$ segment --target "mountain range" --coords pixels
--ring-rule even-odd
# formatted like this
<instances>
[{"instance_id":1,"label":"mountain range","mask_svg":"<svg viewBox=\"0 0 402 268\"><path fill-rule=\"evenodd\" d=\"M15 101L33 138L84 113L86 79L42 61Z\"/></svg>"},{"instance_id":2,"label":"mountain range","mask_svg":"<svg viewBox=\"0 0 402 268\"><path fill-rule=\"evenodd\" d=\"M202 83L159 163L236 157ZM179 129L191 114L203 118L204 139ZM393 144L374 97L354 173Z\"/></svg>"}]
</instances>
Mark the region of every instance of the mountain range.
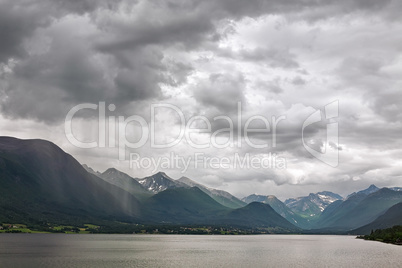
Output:
<instances>
[{"instance_id":1,"label":"mountain range","mask_svg":"<svg viewBox=\"0 0 402 268\"><path fill-rule=\"evenodd\" d=\"M247 204L235 197L229 193L228 192L207 187L192 180L186 177L182 177L177 181L183 183L191 187L197 187L216 201L221 204L227 207L232 208L238 208L243 207Z\"/></svg>"},{"instance_id":2,"label":"mountain range","mask_svg":"<svg viewBox=\"0 0 402 268\"><path fill-rule=\"evenodd\" d=\"M258 202L264 203L269 205L279 214L293 224L299 227L304 229L308 229L310 225L309 220L305 218L293 211L282 202L275 196L274 195L270 195L266 196L253 194L242 199L242 201L247 202L245 203Z\"/></svg>"},{"instance_id":3,"label":"mountain range","mask_svg":"<svg viewBox=\"0 0 402 268\"><path fill-rule=\"evenodd\" d=\"M83 166L71 156L52 143L44 140L22 140L10 137L0 137L0 222L56 222L66 224L106 221L112 222L116 221L137 224L180 224L240 226L247 228L268 228L272 230L283 232L292 232L300 230L275 212L269 205L254 203L235 209L222 205L205 192L199 188L169 178L166 174L161 172L149 177L141 179L135 179L124 173L112 168L102 173L94 171L87 166ZM208 191L222 202L226 198L233 204L237 199L223 191Z\"/></svg>"},{"instance_id":4,"label":"mountain range","mask_svg":"<svg viewBox=\"0 0 402 268\"><path fill-rule=\"evenodd\" d=\"M186 177L182 177L176 181L163 172L159 172L151 176L144 178L134 178L114 168L110 168L102 173L96 171L84 164L83 166L88 172L101 178L108 182L128 191L139 199L141 199L166 190L176 188L184 188L197 187L212 198L217 202L229 208L239 208L244 206L247 204L225 191L210 188L196 182Z\"/></svg>"},{"instance_id":5,"label":"mountain range","mask_svg":"<svg viewBox=\"0 0 402 268\"><path fill-rule=\"evenodd\" d=\"M315 228L323 228L343 230L349 230L357 228L373 221L378 217L386 212L389 208L398 203L402 202L402 191L394 191L387 188L383 188L375 191L362 192L351 196L343 201L340 200L331 204L322 214L321 216L315 224Z\"/></svg>"},{"instance_id":6,"label":"mountain range","mask_svg":"<svg viewBox=\"0 0 402 268\"><path fill-rule=\"evenodd\" d=\"M292 198L285 200L284 204L295 212L302 216L306 218L313 219L318 218L328 205L338 200L344 199L340 195L327 191L315 193L310 193L309 195L304 197Z\"/></svg>"},{"instance_id":7,"label":"mountain range","mask_svg":"<svg viewBox=\"0 0 402 268\"><path fill-rule=\"evenodd\" d=\"M371 185L366 189L362 190L358 192L353 192L352 194L348 195L346 199L350 198L351 196L363 194L366 195L368 195L377 191L381 189L376 186L372 184L373 185ZM397 189L397 187L394 187L394 189Z\"/></svg>"},{"instance_id":8,"label":"mountain range","mask_svg":"<svg viewBox=\"0 0 402 268\"><path fill-rule=\"evenodd\" d=\"M135 178L114 168L110 168L103 172L96 171L86 165L82 165L71 156L54 144L43 140L22 140L10 137L0 137L0 222L51 222L68 223L103 222L119 222L127 224L151 224L229 226L245 228L264 228L269 232L299 232L303 229L323 230L341 232L366 232L371 228L401 224L401 214L402 190L398 187L381 189L373 185L364 190L350 194L346 199L337 194L327 191L312 193L307 196L287 199L283 202L271 195L250 195L241 200L225 191L207 187L187 177L176 180L161 172L145 178Z\"/></svg>"}]
</instances>

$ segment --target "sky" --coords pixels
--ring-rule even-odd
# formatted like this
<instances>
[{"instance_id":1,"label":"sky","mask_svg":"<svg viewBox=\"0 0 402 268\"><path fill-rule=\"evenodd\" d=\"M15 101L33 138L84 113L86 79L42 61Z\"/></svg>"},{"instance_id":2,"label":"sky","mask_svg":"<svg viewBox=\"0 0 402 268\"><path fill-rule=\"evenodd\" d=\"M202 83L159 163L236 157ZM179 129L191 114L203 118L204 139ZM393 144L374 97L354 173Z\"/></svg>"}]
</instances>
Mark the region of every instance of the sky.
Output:
<instances>
[{"instance_id":1,"label":"sky","mask_svg":"<svg viewBox=\"0 0 402 268\"><path fill-rule=\"evenodd\" d=\"M114 167L134 177L145 177L162 170L175 179L185 176L207 186L228 191L240 198L252 194L275 195L282 200L324 190L346 195L374 184L380 187L402 186L402 44L401 1L344 0L340 1L221 0L215 1L172 0L122 1L28 0L16 1L0 0L0 135L29 139L39 138L52 141L78 160L101 172L110 167ZM314 114L320 118L309 124L305 123ZM245 166L235 165L244 160Z\"/></svg>"}]
</instances>

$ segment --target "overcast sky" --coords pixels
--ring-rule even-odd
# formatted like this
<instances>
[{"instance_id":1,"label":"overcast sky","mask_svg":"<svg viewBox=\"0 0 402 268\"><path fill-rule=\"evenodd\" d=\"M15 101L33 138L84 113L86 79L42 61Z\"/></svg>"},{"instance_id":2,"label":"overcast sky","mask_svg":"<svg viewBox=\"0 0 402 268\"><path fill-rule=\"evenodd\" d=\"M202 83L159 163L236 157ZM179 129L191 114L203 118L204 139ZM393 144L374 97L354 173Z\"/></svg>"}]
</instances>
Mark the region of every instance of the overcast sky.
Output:
<instances>
[{"instance_id":1,"label":"overcast sky","mask_svg":"<svg viewBox=\"0 0 402 268\"><path fill-rule=\"evenodd\" d=\"M216 116L227 116L234 121L235 141L232 147L196 149L185 140L168 149L153 148L149 142L137 149L127 149L127 153L160 159L173 153L188 160L200 153L207 157L232 158L235 154L261 157L274 153L286 160L286 168L207 168L190 166L184 173L179 167L161 168L170 176L176 179L185 176L211 187L226 190L240 197L255 193L276 195L282 199L327 189L345 195L373 184L379 186L402 186L402 44L401 1L342 0L338 1L225 0L211 1L174 0L120 1L31 0L14 1L0 0L0 134L22 138L40 138L52 141L79 160L100 171L113 166L135 177L152 175L154 168L130 168L129 161L118 160L118 148L77 148L68 141L65 134L65 118L70 108L83 103L114 105L115 109L106 112L106 117L139 115L150 123L151 104L173 104L182 111L186 121L195 116L204 116L212 121L211 133L194 133L193 139L200 143L209 142L213 132L230 127L225 120L212 120ZM339 102L339 116L334 120L314 124L305 129L305 141L311 147L322 152L331 148L339 150L339 163L335 168L316 159L302 145L302 123L315 111L334 101ZM270 133L251 133L253 144L270 143L269 148L257 149L244 143L244 126L247 119L255 115L262 116L272 123L272 117L287 117L277 124L276 145L273 149L272 124ZM174 141L180 131L180 119L175 112L166 108L157 111L155 133L158 143ZM98 141L98 121L96 111L88 109L77 113L73 121L73 132L78 141ZM339 124L339 142L326 149L326 125L330 122ZM132 142L139 140L140 126L134 123L127 126L125 135ZM217 135L220 145L230 138L227 131ZM192 128L206 128L199 119ZM240 101L242 118L238 123L238 105ZM256 119L254 127L263 127ZM238 146L238 129L242 146Z\"/></svg>"}]
</instances>

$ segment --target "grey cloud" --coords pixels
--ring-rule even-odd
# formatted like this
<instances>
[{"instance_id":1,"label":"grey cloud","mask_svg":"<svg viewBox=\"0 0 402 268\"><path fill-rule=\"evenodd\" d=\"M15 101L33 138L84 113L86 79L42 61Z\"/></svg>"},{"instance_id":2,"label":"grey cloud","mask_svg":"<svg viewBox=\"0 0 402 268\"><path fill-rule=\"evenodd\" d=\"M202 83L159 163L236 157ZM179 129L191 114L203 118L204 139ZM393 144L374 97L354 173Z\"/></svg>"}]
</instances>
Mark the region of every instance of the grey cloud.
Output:
<instances>
[{"instance_id":1,"label":"grey cloud","mask_svg":"<svg viewBox=\"0 0 402 268\"><path fill-rule=\"evenodd\" d=\"M375 97L370 100L371 107L380 115L384 118L390 121L395 122L402 122L402 93L398 92L399 89L393 89L395 90L384 89L380 95ZM400 89L400 82L398 86Z\"/></svg>"},{"instance_id":2,"label":"grey cloud","mask_svg":"<svg viewBox=\"0 0 402 268\"><path fill-rule=\"evenodd\" d=\"M271 84L269 87L270 91L276 94L280 94L281 93L285 91L282 89L282 88L275 84Z\"/></svg>"},{"instance_id":3,"label":"grey cloud","mask_svg":"<svg viewBox=\"0 0 402 268\"><path fill-rule=\"evenodd\" d=\"M193 66L192 65L188 63L184 63L180 61L172 60L167 60L166 65L167 65L167 69L170 70L170 74L171 74L169 78L170 82L167 83L171 85L172 86L177 86L181 85L186 82L188 77L194 70Z\"/></svg>"},{"instance_id":4,"label":"grey cloud","mask_svg":"<svg viewBox=\"0 0 402 268\"><path fill-rule=\"evenodd\" d=\"M54 0L52 1L46 0L42 2L48 2L47 5L52 5L53 4L55 9L64 10L68 11L73 13L82 14L89 12L91 12L97 9L102 8L113 10L115 10L117 6L121 1L122 0Z\"/></svg>"},{"instance_id":5,"label":"grey cloud","mask_svg":"<svg viewBox=\"0 0 402 268\"><path fill-rule=\"evenodd\" d=\"M306 81L302 78L299 76L296 77L291 80L291 82L292 84L297 86L301 86L306 84Z\"/></svg>"},{"instance_id":6,"label":"grey cloud","mask_svg":"<svg viewBox=\"0 0 402 268\"><path fill-rule=\"evenodd\" d=\"M270 95L269 93L272 93L277 95L283 93L284 91L284 89L282 85L282 81L280 77L275 77L274 79L270 80L257 80L254 84L253 86L263 94L264 96L269 97Z\"/></svg>"},{"instance_id":7,"label":"grey cloud","mask_svg":"<svg viewBox=\"0 0 402 268\"><path fill-rule=\"evenodd\" d=\"M372 120L372 121L361 119L352 119L342 118L338 121L340 122L339 129L341 136L341 143L349 144L349 146L354 146L359 148L363 147L368 147L374 150L389 150L393 148L398 147L400 142L400 127L396 124L390 124L387 119L382 121L378 120Z\"/></svg>"},{"instance_id":8,"label":"grey cloud","mask_svg":"<svg viewBox=\"0 0 402 268\"><path fill-rule=\"evenodd\" d=\"M226 57L244 61L246 61L263 64L272 68L287 68L292 69L300 67L298 63L295 59L296 56L285 49L265 48L258 47L254 49L242 49L235 52L231 50L225 49L219 49L216 51L218 56Z\"/></svg>"},{"instance_id":9,"label":"grey cloud","mask_svg":"<svg viewBox=\"0 0 402 268\"><path fill-rule=\"evenodd\" d=\"M226 17L238 19L246 16L253 17L265 14L287 14L305 9L308 13L320 14L325 18L346 11L363 10L375 12L381 11L394 14L401 9L401 5L396 1L337 1L323 2L309 1L305 2L295 1L286 2L257 0L249 1L206 1L202 2L192 1L150 1L150 7L143 12L155 13L156 17L150 16L150 20L145 16L141 16L142 20L134 21L129 24L116 22L111 25L101 25L105 29L109 29L109 34L113 34L113 38L101 42L98 46L103 50L122 49L129 49L134 46L167 42L196 45L204 42L207 35L213 42L214 36L220 38L216 34L213 22ZM108 10L117 10L120 1L97 1L93 0L79 1L53 1L43 0L41 1L26 1L22 3L7 1L1 3L0 10L5 14L1 14L2 36L7 37L0 50L0 56L4 59L13 55L20 55L24 52L21 46L21 41L30 35L37 27L47 25L52 18L58 18L69 13L83 14L101 8ZM316 9L323 9L327 12L320 12ZM157 18L161 23L155 23ZM139 2L130 4L138 5Z\"/></svg>"},{"instance_id":10,"label":"grey cloud","mask_svg":"<svg viewBox=\"0 0 402 268\"><path fill-rule=\"evenodd\" d=\"M245 16L254 17L266 14L286 14L294 18L310 21L314 21L331 18L338 15L342 15L354 13L359 13L363 15L370 14L378 15L387 20L396 20L400 19L397 15L402 9L402 4L398 1L393 0L379 1L372 0L368 1L367 0L319 1L310 0L306 1L299 1L295 0L289 1L267 0L252 0L247 2L239 0L234 1L230 0L207 2L210 6L211 11L222 15L223 9L226 14L235 18L241 18Z\"/></svg>"},{"instance_id":11,"label":"grey cloud","mask_svg":"<svg viewBox=\"0 0 402 268\"><path fill-rule=\"evenodd\" d=\"M96 45L99 50L108 53L121 50L130 50L149 45L178 44L187 47L195 47L200 46L209 39L213 41L215 28L211 21L191 14L177 17L172 14L165 15L164 20L158 23L154 20L157 18L147 18L133 19L128 22L109 22L103 26L108 36ZM169 14L169 9L165 11Z\"/></svg>"},{"instance_id":12,"label":"grey cloud","mask_svg":"<svg viewBox=\"0 0 402 268\"><path fill-rule=\"evenodd\" d=\"M211 74L208 80L204 81L198 85L194 91L194 95L195 99L203 105L216 108L219 111L227 114L237 110L238 102L245 102L243 91L245 90L246 86L246 81L244 77L241 73L233 74L221 74Z\"/></svg>"},{"instance_id":13,"label":"grey cloud","mask_svg":"<svg viewBox=\"0 0 402 268\"><path fill-rule=\"evenodd\" d=\"M245 183L250 184L259 183L272 182L277 185L291 184L292 178L287 172L281 172L274 169L259 169L255 170L250 168L246 168L244 169L236 169L236 176L233 175L233 170L220 170L213 172L208 170L204 170L205 174L214 175L220 178L222 184L235 183Z\"/></svg>"},{"instance_id":14,"label":"grey cloud","mask_svg":"<svg viewBox=\"0 0 402 268\"><path fill-rule=\"evenodd\" d=\"M385 62L380 59L361 57L349 57L344 59L339 67L336 71L342 78L356 85L360 85L365 87L367 86L372 87L378 84L376 81L380 75L379 70L384 66Z\"/></svg>"},{"instance_id":15,"label":"grey cloud","mask_svg":"<svg viewBox=\"0 0 402 268\"><path fill-rule=\"evenodd\" d=\"M402 99L402 94L399 93L399 89L402 84L402 80L398 76L389 74L383 71L388 67L395 64L393 57L389 55L380 57L375 54L371 58L357 57L349 57L344 59L340 65L335 71L345 83L345 87L356 88L363 92L363 96L370 106L375 112L386 120L393 121L402 121L401 103ZM381 52L376 53L381 55Z\"/></svg>"},{"instance_id":16,"label":"grey cloud","mask_svg":"<svg viewBox=\"0 0 402 268\"><path fill-rule=\"evenodd\" d=\"M151 98L160 96L161 94L160 88L157 86L157 82L161 80L161 77L158 77L158 74L146 68L139 69L120 70L116 77L115 77L114 81L118 90L117 96L120 101L131 100L131 101L138 100L143 100Z\"/></svg>"},{"instance_id":17,"label":"grey cloud","mask_svg":"<svg viewBox=\"0 0 402 268\"><path fill-rule=\"evenodd\" d=\"M241 50L239 53L241 59L244 60L264 63L274 68L280 67L283 68L296 68L300 66L295 59L295 55L283 49L282 50L278 49L257 48L252 50Z\"/></svg>"}]
</instances>

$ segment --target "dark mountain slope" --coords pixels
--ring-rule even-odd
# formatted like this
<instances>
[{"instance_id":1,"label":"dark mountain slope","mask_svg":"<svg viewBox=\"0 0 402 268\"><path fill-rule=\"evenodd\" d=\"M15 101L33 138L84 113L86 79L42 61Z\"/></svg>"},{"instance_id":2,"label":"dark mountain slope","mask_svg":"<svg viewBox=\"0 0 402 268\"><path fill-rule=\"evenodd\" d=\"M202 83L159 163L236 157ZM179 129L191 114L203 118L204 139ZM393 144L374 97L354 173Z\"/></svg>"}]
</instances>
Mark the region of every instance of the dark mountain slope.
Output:
<instances>
[{"instance_id":1,"label":"dark mountain slope","mask_svg":"<svg viewBox=\"0 0 402 268\"><path fill-rule=\"evenodd\" d=\"M233 210L219 220L219 222L228 224L229 225L242 227L247 226L265 228L276 228L276 231L290 232L299 230L299 229L281 216L269 205L258 202L252 202L246 206L238 209Z\"/></svg>"},{"instance_id":2,"label":"dark mountain slope","mask_svg":"<svg viewBox=\"0 0 402 268\"><path fill-rule=\"evenodd\" d=\"M52 143L44 140L24 140L8 137L0 137L0 213L2 221L9 221L14 222L19 219L42 220L68 220L74 218L81 218L96 217L104 219L130 219L138 213L139 201L130 194L116 187L89 173L71 156Z\"/></svg>"},{"instance_id":3,"label":"dark mountain slope","mask_svg":"<svg viewBox=\"0 0 402 268\"><path fill-rule=\"evenodd\" d=\"M361 201L367 197L366 195L362 193L358 193L358 194L351 195L349 198L344 201L340 200L337 201L327 207L323 212L315 224L318 228L323 227L327 227L333 225L333 222L336 222L346 214L350 213Z\"/></svg>"},{"instance_id":4,"label":"dark mountain slope","mask_svg":"<svg viewBox=\"0 0 402 268\"><path fill-rule=\"evenodd\" d=\"M153 196L144 202L142 215L144 219L150 222L184 224L209 223L213 222L219 214L230 210L230 209L218 203L202 191L197 187L193 187L191 188L178 188L168 189Z\"/></svg>"},{"instance_id":5,"label":"dark mountain slope","mask_svg":"<svg viewBox=\"0 0 402 268\"><path fill-rule=\"evenodd\" d=\"M351 231L351 233L356 234L370 234L371 230L382 229L390 228L396 225L402 225L402 202L393 206L387 210L384 214L380 216L372 222L366 225Z\"/></svg>"},{"instance_id":6,"label":"dark mountain slope","mask_svg":"<svg viewBox=\"0 0 402 268\"><path fill-rule=\"evenodd\" d=\"M283 218L268 205L259 203L253 203L238 209L230 209L220 204L213 199L197 187L191 188L184 188L168 189L153 196L144 203L143 212L143 216L149 223L178 224L211 225L253 228L257 227L266 228L271 228L273 232L291 232L299 229Z\"/></svg>"}]
</instances>

